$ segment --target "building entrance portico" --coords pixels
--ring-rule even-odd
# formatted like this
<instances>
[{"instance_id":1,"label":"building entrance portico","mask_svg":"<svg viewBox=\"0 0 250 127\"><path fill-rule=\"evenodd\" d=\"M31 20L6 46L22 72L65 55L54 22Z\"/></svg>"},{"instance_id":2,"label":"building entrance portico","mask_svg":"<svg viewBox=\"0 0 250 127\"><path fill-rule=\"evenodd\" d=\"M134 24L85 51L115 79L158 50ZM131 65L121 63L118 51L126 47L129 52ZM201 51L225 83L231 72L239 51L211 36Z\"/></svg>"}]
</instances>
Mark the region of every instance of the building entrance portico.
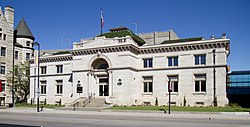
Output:
<instances>
[{"instance_id":1,"label":"building entrance portico","mask_svg":"<svg viewBox=\"0 0 250 127\"><path fill-rule=\"evenodd\" d=\"M110 96L110 86L109 82L110 78L109 79L110 75L108 72L109 65L107 61L103 58L97 58L92 62L91 67L91 72L93 76L90 77L95 78L89 81L93 81L94 79L94 82L90 82L89 84L92 89L92 90L89 91L92 92L98 97L105 97Z\"/></svg>"}]
</instances>

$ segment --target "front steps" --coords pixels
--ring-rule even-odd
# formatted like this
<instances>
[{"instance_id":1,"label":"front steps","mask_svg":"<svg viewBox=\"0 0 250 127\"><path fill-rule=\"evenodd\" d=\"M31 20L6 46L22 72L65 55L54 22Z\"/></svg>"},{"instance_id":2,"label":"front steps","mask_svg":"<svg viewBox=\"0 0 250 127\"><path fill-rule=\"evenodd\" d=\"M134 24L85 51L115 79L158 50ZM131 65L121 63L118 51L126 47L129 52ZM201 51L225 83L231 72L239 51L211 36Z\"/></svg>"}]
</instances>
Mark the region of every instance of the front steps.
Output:
<instances>
[{"instance_id":1,"label":"front steps","mask_svg":"<svg viewBox=\"0 0 250 127\"><path fill-rule=\"evenodd\" d=\"M84 107L87 107L85 108L90 107L107 107L108 106L105 102L105 98L96 98L94 99Z\"/></svg>"},{"instance_id":2,"label":"front steps","mask_svg":"<svg viewBox=\"0 0 250 127\"><path fill-rule=\"evenodd\" d=\"M79 102L79 106L78 107L74 107L71 103L71 105L68 105L64 107L57 108L54 110L67 110L82 111L99 111L103 109L108 108L111 106L105 103L105 98L96 98L92 100L91 99L90 103L88 103L84 108L83 106L83 102L81 98L81 101L73 101L75 102Z\"/></svg>"}]
</instances>

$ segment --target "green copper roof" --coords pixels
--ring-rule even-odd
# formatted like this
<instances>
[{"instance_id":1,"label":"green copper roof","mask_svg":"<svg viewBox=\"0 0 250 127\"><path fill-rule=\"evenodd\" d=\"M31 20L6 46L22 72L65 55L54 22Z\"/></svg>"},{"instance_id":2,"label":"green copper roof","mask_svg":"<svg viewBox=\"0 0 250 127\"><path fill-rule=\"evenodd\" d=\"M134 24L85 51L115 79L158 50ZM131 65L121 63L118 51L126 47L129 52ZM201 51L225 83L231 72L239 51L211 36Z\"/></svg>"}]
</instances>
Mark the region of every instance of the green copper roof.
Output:
<instances>
[{"instance_id":1,"label":"green copper roof","mask_svg":"<svg viewBox=\"0 0 250 127\"><path fill-rule=\"evenodd\" d=\"M172 43L185 42L195 41L199 41L203 39L203 37L196 37L194 38L186 38L182 39L170 40L163 41L161 44L167 44Z\"/></svg>"},{"instance_id":2,"label":"green copper roof","mask_svg":"<svg viewBox=\"0 0 250 127\"><path fill-rule=\"evenodd\" d=\"M35 38L29 28L24 19L23 17L22 20L21 20L16 28L17 32L17 38L28 38L34 40L35 40Z\"/></svg>"},{"instance_id":3,"label":"green copper roof","mask_svg":"<svg viewBox=\"0 0 250 127\"><path fill-rule=\"evenodd\" d=\"M141 46L146 43L143 39L136 35L130 30L128 29L127 29L120 31L116 31L105 33L101 35L98 35L98 37L101 36L105 36L107 38L122 37L130 36L139 46ZM111 29L112 30L115 28Z\"/></svg>"}]
</instances>

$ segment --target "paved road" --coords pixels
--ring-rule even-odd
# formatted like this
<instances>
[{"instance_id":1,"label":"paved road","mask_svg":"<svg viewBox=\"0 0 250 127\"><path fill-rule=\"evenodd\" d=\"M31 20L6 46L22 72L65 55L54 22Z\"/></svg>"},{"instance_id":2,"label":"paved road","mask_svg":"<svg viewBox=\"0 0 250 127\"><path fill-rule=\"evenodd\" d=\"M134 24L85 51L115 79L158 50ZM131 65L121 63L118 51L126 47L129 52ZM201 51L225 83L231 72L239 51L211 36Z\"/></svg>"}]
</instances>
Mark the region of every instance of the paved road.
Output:
<instances>
[{"instance_id":1,"label":"paved road","mask_svg":"<svg viewBox=\"0 0 250 127\"><path fill-rule=\"evenodd\" d=\"M49 127L238 127L250 127L250 117L246 116L228 117L228 115L205 114L201 115L197 114L191 115L193 114L175 114L167 115L169 114L149 113L131 113L109 112L78 112L56 111L48 111L39 113L27 111L20 112L16 112L0 111L0 127L22 127L26 126L35 127L42 127L40 126Z\"/></svg>"}]
</instances>

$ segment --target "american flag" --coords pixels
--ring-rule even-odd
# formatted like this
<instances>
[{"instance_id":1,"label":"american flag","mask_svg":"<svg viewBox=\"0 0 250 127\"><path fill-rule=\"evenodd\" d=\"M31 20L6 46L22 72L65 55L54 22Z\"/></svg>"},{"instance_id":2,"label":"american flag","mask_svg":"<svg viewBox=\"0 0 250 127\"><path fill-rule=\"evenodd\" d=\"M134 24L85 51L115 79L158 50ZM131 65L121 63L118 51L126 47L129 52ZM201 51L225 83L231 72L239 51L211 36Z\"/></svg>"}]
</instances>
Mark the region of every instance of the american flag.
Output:
<instances>
[{"instance_id":1,"label":"american flag","mask_svg":"<svg viewBox=\"0 0 250 127\"><path fill-rule=\"evenodd\" d=\"M104 17L103 19L102 8L101 11L101 25L102 29L104 25Z\"/></svg>"}]
</instances>

